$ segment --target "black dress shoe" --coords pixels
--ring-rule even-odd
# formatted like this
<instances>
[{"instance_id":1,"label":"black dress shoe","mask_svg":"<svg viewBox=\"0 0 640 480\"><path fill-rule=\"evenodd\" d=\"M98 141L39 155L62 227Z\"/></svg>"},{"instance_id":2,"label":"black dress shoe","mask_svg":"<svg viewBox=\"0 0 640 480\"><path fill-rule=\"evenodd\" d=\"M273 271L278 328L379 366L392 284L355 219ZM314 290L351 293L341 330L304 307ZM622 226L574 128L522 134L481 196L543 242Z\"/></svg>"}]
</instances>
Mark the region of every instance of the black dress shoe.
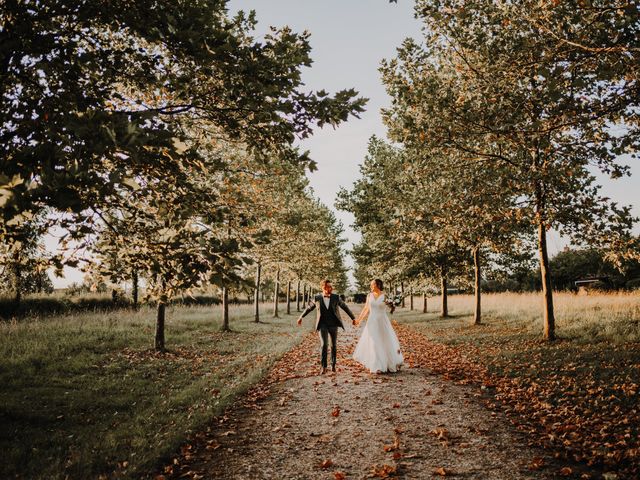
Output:
<instances>
[{"instance_id":1,"label":"black dress shoe","mask_svg":"<svg viewBox=\"0 0 640 480\"><path fill-rule=\"evenodd\" d=\"M326 367L322 367L320 373L318 374L322 375L326 373L327 372L327 368Z\"/></svg>"},{"instance_id":2,"label":"black dress shoe","mask_svg":"<svg viewBox=\"0 0 640 480\"><path fill-rule=\"evenodd\" d=\"M332 366L332 372L336 372L336 366L334 363Z\"/></svg>"}]
</instances>

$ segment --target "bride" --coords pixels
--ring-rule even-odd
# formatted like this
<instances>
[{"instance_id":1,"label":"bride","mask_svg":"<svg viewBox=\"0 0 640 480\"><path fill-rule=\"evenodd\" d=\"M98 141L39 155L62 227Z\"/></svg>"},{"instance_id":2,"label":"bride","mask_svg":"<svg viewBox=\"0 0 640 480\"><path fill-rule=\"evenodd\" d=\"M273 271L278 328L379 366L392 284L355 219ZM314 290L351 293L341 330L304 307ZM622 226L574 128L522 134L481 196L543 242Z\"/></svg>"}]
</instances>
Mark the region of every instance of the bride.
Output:
<instances>
[{"instance_id":1,"label":"bride","mask_svg":"<svg viewBox=\"0 0 640 480\"><path fill-rule=\"evenodd\" d=\"M371 292L368 296L364 308L355 321L356 326L368 315L368 319L354 352L353 358L367 368L373 373L392 372L399 370L403 363L403 356L400 349L399 341L387 315L386 311L385 294L383 290L383 283L380 279L376 279L371 282Z\"/></svg>"}]
</instances>

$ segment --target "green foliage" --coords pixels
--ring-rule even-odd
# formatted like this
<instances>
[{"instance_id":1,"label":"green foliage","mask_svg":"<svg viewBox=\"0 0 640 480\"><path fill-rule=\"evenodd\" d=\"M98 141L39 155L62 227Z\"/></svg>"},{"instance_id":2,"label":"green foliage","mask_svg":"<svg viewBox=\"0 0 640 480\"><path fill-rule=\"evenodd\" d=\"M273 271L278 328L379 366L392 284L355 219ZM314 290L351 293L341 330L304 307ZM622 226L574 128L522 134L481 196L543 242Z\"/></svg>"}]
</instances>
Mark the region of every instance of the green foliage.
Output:
<instances>
[{"instance_id":1,"label":"green foliage","mask_svg":"<svg viewBox=\"0 0 640 480\"><path fill-rule=\"evenodd\" d=\"M616 179L629 171L617 158L628 153L634 159L638 145L638 50L633 46L640 27L637 14L626 16L629 5L613 8L604 0L581 5L570 2L461 2L457 0L425 1L417 1L416 13L425 23L423 44L408 39L398 51L397 58L383 63L381 71L393 104L383 112L393 141L401 142L407 153L428 166L423 193L437 192L444 215L439 215L436 207L434 217L453 230L445 237L465 246L483 244L495 249L521 246L514 242L514 233L529 225L525 239L537 231L543 290L545 294L545 337L553 338L553 310L546 238L547 229L556 228L580 242L596 244L617 251L627 248L626 259L633 256L629 231L634 222L629 207L620 207L601 194L593 173L594 167Z\"/></svg>"},{"instance_id":2,"label":"green foliage","mask_svg":"<svg viewBox=\"0 0 640 480\"><path fill-rule=\"evenodd\" d=\"M430 178L425 178L420 171L420 159L411 155L408 151L394 147L373 136L369 143L368 153L361 168L362 178L354 184L352 191L339 191L338 207L350 211L356 218L355 227L362 232L362 241L352 252L358 266L358 282L361 289L366 291L372 278L380 277L387 283L398 283L403 280L416 280L422 290L433 284L435 279L444 276L454 277L464 269L465 259L462 247L449 230L444 229L437 217L440 199L436 190L428 187Z\"/></svg>"},{"instance_id":3,"label":"green foliage","mask_svg":"<svg viewBox=\"0 0 640 480\"><path fill-rule=\"evenodd\" d=\"M566 249L552 258L550 263L554 273L554 287L559 290L570 289L575 289L574 281L582 279L605 277L609 288L623 288L628 281L640 275L640 263L629 264L625 272L621 273L614 265L607 261L603 252L592 248L579 250L573 249Z\"/></svg>"},{"instance_id":4,"label":"green foliage","mask_svg":"<svg viewBox=\"0 0 640 480\"><path fill-rule=\"evenodd\" d=\"M354 90L344 90L331 97L325 92L303 92L300 69L311 64L308 34L296 34L287 27L273 31L258 42L251 36L255 23L252 16L227 17L226 1L202 0L188 4L156 1L93 3L58 0L34 7L16 0L6 2L2 11L0 118L3 165L1 173L3 221L9 221L23 211L35 211L44 205L75 213L75 220L89 216L93 207L104 204L119 189L132 190L141 179L170 177L179 185L181 168L201 169L199 149L182 149L186 134L178 127L183 119L201 118L244 143L258 155L269 153L309 162L291 146L295 136L309 136L313 125L336 124L363 110L364 100L355 98Z\"/></svg>"},{"instance_id":5,"label":"green foliage","mask_svg":"<svg viewBox=\"0 0 640 480\"><path fill-rule=\"evenodd\" d=\"M22 295L32 293L52 293L53 285L46 271L50 260L43 243L42 238L46 228L42 216L29 216L29 220L10 226L11 242L0 243L0 293L13 293L17 308L21 300Z\"/></svg>"},{"instance_id":6,"label":"green foliage","mask_svg":"<svg viewBox=\"0 0 640 480\"><path fill-rule=\"evenodd\" d=\"M0 240L10 248L19 241L14 231L35 214L47 210L50 220L69 232L61 239L61 248L96 254L87 270L117 283L134 276L144 278L153 297L167 299L177 293L207 284L222 285L240 282L240 269L250 258L245 254L262 233L246 236L244 228L256 220L259 203L240 185L255 172L265 175L268 163L288 164L297 168L290 190L299 187L304 168L315 169L315 163L293 146L295 139L309 136L315 126L336 125L363 111L365 101L353 90L304 92L300 70L311 65L308 33L296 34L287 27L273 30L259 40L253 38L254 16L241 13L230 19L225 1L203 0L187 3L145 1L102 4L56 0L33 8L27 3L10 0L2 10L1 49L0 131L2 166L0 173ZM57 257L56 267L79 260Z\"/></svg>"}]
</instances>

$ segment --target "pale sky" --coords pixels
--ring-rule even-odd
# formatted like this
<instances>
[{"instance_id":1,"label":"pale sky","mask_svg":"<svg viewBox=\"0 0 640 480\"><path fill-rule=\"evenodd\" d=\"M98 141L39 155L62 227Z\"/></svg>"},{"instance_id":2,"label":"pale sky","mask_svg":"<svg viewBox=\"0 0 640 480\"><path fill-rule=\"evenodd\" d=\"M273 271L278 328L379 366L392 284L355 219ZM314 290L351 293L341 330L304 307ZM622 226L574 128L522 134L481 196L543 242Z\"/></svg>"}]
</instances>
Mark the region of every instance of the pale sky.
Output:
<instances>
[{"instance_id":1,"label":"pale sky","mask_svg":"<svg viewBox=\"0 0 640 480\"><path fill-rule=\"evenodd\" d=\"M303 80L309 90L325 89L331 92L346 88L354 88L370 100L361 119L353 119L334 130L330 127L317 131L313 137L302 142L302 147L309 150L312 158L318 162L319 170L308 175L316 194L324 204L334 209L336 194L341 187L349 188L359 176L359 166L365 157L368 140L372 134L385 138L385 129L381 120L380 109L389 102L377 69L382 59L394 57L396 49L406 37L420 38L420 23L413 18L413 0L399 0L397 4L382 0L231 0L229 4L230 14L234 14L239 10L256 10L258 25L256 34L258 38L272 25L278 27L288 25L296 32L311 31L313 67L303 70ZM640 215L640 167L636 164L632 170L632 177L613 182L604 177L598 177L604 187L603 193L622 204L634 204L634 215ZM347 248L360 239L350 226L354 219L350 214L335 210L336 215L345 226L345 235L349 242ZM549 239L551 254L555 253L567 243L553 232ZM59 287L82 278L78 273L68 270L67 279L54 279L54 284Z\"/></svg>"}]
</instances>

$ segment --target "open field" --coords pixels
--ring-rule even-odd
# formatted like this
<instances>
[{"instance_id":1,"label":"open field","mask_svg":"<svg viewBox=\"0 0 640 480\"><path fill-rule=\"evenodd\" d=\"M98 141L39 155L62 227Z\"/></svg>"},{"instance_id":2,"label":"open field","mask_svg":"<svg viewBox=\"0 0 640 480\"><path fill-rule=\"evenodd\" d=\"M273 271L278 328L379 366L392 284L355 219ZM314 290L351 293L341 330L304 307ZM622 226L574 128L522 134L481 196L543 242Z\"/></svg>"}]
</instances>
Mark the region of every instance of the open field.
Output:
<instances>
[{"instance_id":1,"label":"open field","mask_svg":"<svg viewBox=\"0 0 640 480\"><path fill-rule=\"evenodd\" d=\"M589 342L596 341L610 341L615 343L634 342L640 341L640 291L629 293L579 295L561 292L554 294L554 299L557 333L560 338ZM483 323L490 327L496 325L517 330L522 335L532 334L534 338L542 335L542 298L540 293L500 293L482 295ZM449 313L456 321L447 320L443 325L465 325L474 311L474 297L470 295L450 295L448 299ZM440 299L436 297L428 300L428 310L430 314L439 313ZM414 309L422 308L421 298L415 296ZM403 316L409 314L408 308L397 311Z\"/></svg>"},{"instance_id":2,"label":"open field","mask_svg":"<svg viewBox=\"0 0 640 480\"><path fill-rule=\"evenodd\" d=\"M162 356L152 351L154 310L145 308L137 312L123 310L106 313L86 313L0 323L0 422L2 426L0 444L4 460L3 477L38 478L87 478L115 472L124 477L136 477L179 448L188 434L202 427L265 373L274 361L299 341L307 330L296 326L294 315L272 320L268 306L263 308L261 324L254 324L251 306L232 306L230 310L233 333L220 333L219 307L170 307L167 312L166 332L168 353Z\"/></svg>"},{"instance_id":3,"label":"open field","mask_svg":"<svg viewBox=\"0 0 640 480\"><path fill-rule=\"evenodd\" d=\"M605 471L613 469L622 473L620 478L631 478L640 471L640 302L640 294L578 296L570 294L555 294L558 340L551 343L542 342L541 296L533 294L496 294L483 296L483 325L472 326L473 296L452 296L449 303L451 318L438 318L436 299L430 299L429 313L425 314L401 308L393 317L402 324L425 335L432 343L425 347L415 346L415 360L451 379L481 382L521 429L531 433L536 442L554 450L560 455L590 464Z\"/></svg>"},{"instance_id":4,"label":"open field","mask_svg":"<svg viewBox=\"0 0 640 480\"><path fill-rule=\"evenodd\" d=\"M24 478L83 478L115 474L124 478L137 478L171 459L191 434L205 429L209 421L265 374L274 361L298 343L308 328L296 328L294 315L272 320L269 306L263 306L263 324L253 324L251 306L231 307L233 333L220 333L219 307L169 307L167 314L167 355L152 352L154 310L73 314L0 323L0 420L2 424L0 447L5 454L5 476ZM541 301L536 294L485 294L483 326L471 326L473 300L472 296L450 296L451 318L439 319L437 299L429 299L429 314L399 308L395 315L408 359L452 381L480 383L519 428L529 434L532 442L564 458L591 464L588 471L617 471L621 478L631 478L638 464L640 353L639 329L640 297L632 295L577 296L564 294L555 295L559 340L550 344L542 342Z\"/></svg>"}]
</instances>

